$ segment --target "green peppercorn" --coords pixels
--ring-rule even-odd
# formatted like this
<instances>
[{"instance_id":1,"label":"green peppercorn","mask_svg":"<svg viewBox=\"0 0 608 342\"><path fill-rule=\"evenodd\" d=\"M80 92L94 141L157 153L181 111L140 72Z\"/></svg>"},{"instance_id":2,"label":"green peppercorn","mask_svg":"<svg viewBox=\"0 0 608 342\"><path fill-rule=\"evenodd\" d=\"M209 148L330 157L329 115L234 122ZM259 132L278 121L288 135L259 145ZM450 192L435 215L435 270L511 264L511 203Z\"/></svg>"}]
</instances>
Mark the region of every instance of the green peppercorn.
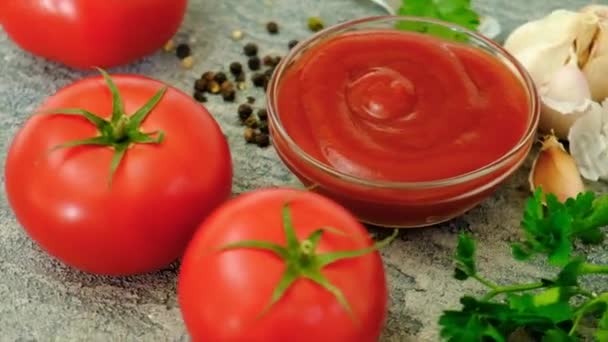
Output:
<instances>
[{"instance_id":1,"label":"green peppercorn","mask_svg":"<svg viewBox=\"0 0 608 342\"><path fill-rule=\"evenodd\" d=\"M237 110L240 120L244 122L246 120L251 116L253 112L253 108L248 104L241 104L238 108Z\"/></svg>"},{"instance_id":2,"label":"green peppercorn","mask_svg":"<svg viewBox=\"0 0 608 342\"><path fill-rule=\"evenodd\" d=\"M289 49L293 49L298 43L299 45L299 41L297 40L291 40L288 44Z\"/></svg>"},{"instance_id":3,"label":"green peppercorn","mask_svg":"<svg viewBox=\"0 0 608 342\"><path fill-rule=\"evenodd\" d=\"M237 76L243 72L242 64L238 62L234 62L232 63L231 63L229 68L230 68L231 73L235 76Z\"/></svg>"},{"instance_id":4,"label":"green peppercorn","mask_svg":"<svg viewBox=\"0 0 608 342\"><path fill-rule=\"evenodd\" d=\"M309 17L308 20L308 27L311 31L316 32L321 30L324 28L324 24L321 18L317 17Z\"/></svg>"},{"instance_id":5,"label":"green peppercorn","mask_svg":"<svg viewBox=\"0 0 608 342\"><path fill-rule=\"evenodd\" d=\"M271 21L266 24L267 31L272 34L276 34L279 33L279 27L277 23Z\"/></svg>"},{"instance_id":6,"label":"green peppercorn","mask_svg":"<svg viewBox=\"0 0 608 342\"><path fill-rule=\"evenodd\" d=\"M206 102L207 100L206 95L205 97L204 92L200 91L196 90L198 91L195 91L193 96L196 101L201 102Z\"/></svg>"},{"instance_id":7,"label":"green peppercorn","mask_svg":"<svg viewBox=\"0 0 608 342\"><path fill-rule=\"evenodd\" d=\"M270 144L270 139L268 134L260 133L261 134L257 134L255 138L255 141L258 146L263 148L269 146Z\"/></svg>"},{"instance_id":8,"label":"green peppercorn","mask_svg":"<svg viewBox=\"0 0 608 342\"><path fill-rule=\"evenodd\" d=\"M249 58L248 63L250 70L255 71L259 70L261 66L261 62L259 57L255 56Z\"/></svg>"},{"instance_id":9,"label":"green peppercorn","mask_svg":"<svg viewBox=\"0 0 608 342\"><path fill-rule=\"evenodd\" d=\"M258 118L262 121L266 121L268 117L267 110L265 109L259 109L257 113Z\"/></svg>"},{"instance_id":10,"label":"green peppercorn","mask_svg":"<svg viewBox=\"0 0 608 342\"><path fill-rule=\"evenodd\" d=\"M257 55L258 51L258 47L256 44L252 43L249 43L244 46L244 51L245 55L251 57Z\"/></svg>"},{"instance_id":11,"label":"green peppercorn","mask_svg":"<svg viewBox=\"0 0 608 342\"><path fill-rule=\"evenodd\" d=\"M198 79L195 81L194 88L195 90L203 92L207 90L208 81L206 79L200 78L202 79Z\"/></svg>"},{"instance_id":12,"label":"green peppercorn","mask_svg":"<svg viewBox=\"0 0 608 342\"><path fill-rule=\"evenodd\" d=\"M218 72L217 74L216 72L214 79L217 83L221 85L223 83L227 80L227 78L226 74L222 72Z\"/></svg>"},{"instance_id":13,"label":"green peppercorn","mask_svg":"<svg viewBox=\"0 0 608 342\"><path fill-rule=\"evenodd\" d=\"M191 49L189 45L182 43L183 44L179 44L176 49L176 56L180 59L184 59L187 57L191 56Z\"/></svg>"}]
</instances>

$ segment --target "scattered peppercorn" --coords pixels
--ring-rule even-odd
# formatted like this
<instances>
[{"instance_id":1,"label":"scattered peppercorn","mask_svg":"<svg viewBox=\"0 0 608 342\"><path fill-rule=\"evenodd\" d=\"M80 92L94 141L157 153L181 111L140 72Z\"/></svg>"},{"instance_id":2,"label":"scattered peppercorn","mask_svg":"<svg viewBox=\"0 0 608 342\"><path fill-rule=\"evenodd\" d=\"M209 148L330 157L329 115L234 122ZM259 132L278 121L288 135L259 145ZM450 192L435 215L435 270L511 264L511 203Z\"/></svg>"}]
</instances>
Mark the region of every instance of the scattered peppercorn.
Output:
<instances>
[{"instance_id":1,"label":"scattered peppercorn","mask_svg":"<svg viewBox=\"0 0 608 342\"><path fill-rule=\"evenodd\" d=\"M248 104L254 104L256 100L254 97L250 96L248 96L247 99Z\"/></svg>"},{"instance_id":2,"label":"scattered peppercorn","mask_svg":"<svg viewBox=\"0 0 608 342\"><path fill-rule=\"evenodd\" d=\"M266 26L267 29L269 33L274 34L280 33L279 32L279 27L277 23L275 22L268 22Z\"/></svg>"},{"instance_id":3,"label":"scattered peppercorn","mask_svg":"<svg viewBox=\"0 0 608 342\"><path fill-rule=\"evenodd\" d=\"M163 47L163 50L166 52L171 52L176 49L175 42L171 39L167 41Z\"/></svg>"},{"instance_id":4,"label":"scattered peppercorn","mask_svg":"<svg viewBox=\"0 0 608 342\"><path fill-rule=\"evenodd\" d=\"M256 136L257 136L256 132L253 128L249 128L249 127L244 130L244 137L247 143L255 143L256 141Z\"/></svg>"},{"instance_id":5,"label":"scattered peppercorn","mask_svg":"<svg viewBox=\"0 0 608 342\"><path fill-rule=\"evenodd\" d=\"M222 84L223 83L227 80L227 78L226 74L222 72L218 72L217 74L216 72L214 79L218 84Z\"/></svg>"},{"instance_id":6,"label":"scattered peppercorn","mask_svg":"<svg viewBox=\"0 0 608 342\"><path fill-rule=\"evenodd\" d=\"M181 66L187 69L191 69L193 67L194 63L194 59L192 56L188 56L181 60Z\"/></svg>"},{"instance_id":7,"label":"scattered peppercorn","mask_svg":"<svg viewBox=\"0 0 608 342\"><path fill-rule=\"evenodd\" d=\"M231 82L227 80L221 84L221 91L227 91L234 90L234 84Z\"/></svg>"},{"instance_id":8,"label":"scattered peppercorn","mask_svg":"<svg viewBox=\"0 0 608 342\"><path fill-rule=\"evenodd\" d=\"M203 92L207 90L208 81L206 79L202 78L195 80L194 88L195 90Z\"/></svg>"},{"instance_id":9,"label":"scattered peppercorn","mask_svg":"<svg viewBox=\"0 0 608 342\"><path fill-rule=\"evenodd\" d=\"M205 97L204 92L198 90L194 92L194 99L198 101L199 102L206 102L207 100L206 95Z\"/></svg>"},{"instance_id":10,"label":"scattered peppercorn","mask_svg":"<svg viewBox=\"0 0 608 342\"><path fill-rule=\"evenodd\" d=\"M234 62L232 63L231 63L229 68L231 73L235 76L237 76L243 72L242 64L238 62Z\"/></svg>"},{"instance_id":11,"label":"scattered peppercorn","mask_svg":"<svg viewBox=\"0 0 608 342\"><path fill-rule=\"evenodd\" d=\"M246 81L246 76L245 72L241 72L241 73L236 76L235 75L235 80L240 83Z\"/></svg>"},{"instance_id":12,"label":"scattered peppercorn","mask_svg":"<svg viewBox=\"0 0 608 342\"><path fill-rule=\"evenodd\" d=\"M238 30L234 30L231 35L232 39L235 40L240 40L242 39L244 35L242 31Z\"/></svg>"},{"instance_id":13,"label":"scattered peppercorn","mask_svg":"<svg viewBox=\"0 0 608 342\"><path fill-rule=\"evenodd\" d=\"M258 129L259 129L261 133L268 134L269 134L269 130L268 125L266 122L259 122L258 125Z\"/></svg>"},{"instance_id":14,"label":"scattered peppercorn","mask_svg":"<svg viewBox=\"0 0 608 342\"><path fill-rule=\"evenodd\" d=\"M207 88L208 92L212 93L213 94L218 94L221 90L221 86L215 81L211 81L210 83L209 81Z\"/></svg>"},{"instance_id":15,"label":"scattered peppercorn","mask_svg":"<svg viewBox=\"0 0 608 342\"><path fill-rule=\"evenodd\" d=\"M222 96L224 101L227 102L231 102L235 101L236 97L236 92L233 88L232 90L222 91Z\"/></svg>"},{"instance_id":16,"label":"scattered peppercorn","mask_svg":"<svg viewBox=\"0 0 608 342\"><path fill-rule=\"evenodd\" d=\"M206 71L208 72L203 73L201 77L201 79L204 79L208 81L213 81L215 77L215 73L210 71Z\"/></svg>"},{"instance_id":17,"label":"scattered peppercorn","mask_svg":"<svg viewBox=\"0 0 608 342\"><path fill-rule=\"evenodd\" d=\"M266 66L272 66L274 61L274 58L272 56L268 55L267 55L263 57L263 64Z\"/></svg>"},{"instance_id":18,"label":"scattered peppercorn","mask_svg":"<svg viewBox=\"0 0 608 342\"><path fill-rule=\"evenodd\" d=\"M291 40L288 44L289 49L293 49L298 43L299 45L299 41L297 40Z\"/></svg>"},{"instance_id":19,"label":"scattered peppercorn","mask_svg":"<svg viewBox=\"0 0 608 342\"><path fill-rule=\"evenodd\" d=\"M259 57L255 56L249 58L248 63L249 68L253 71L259 70L261 66L261 62Z\"/></svg>"},{"instance_id":20,"label":"scattered peppercorn","mask_svg":"<svg viewBox=\"0 0 608 342\"><path fill-rule=\"evenodd\" d=\"M260 147L266 147L270 145L270 139L268 134L260 133L255 136L255 140L256 144Z\"/></svg>"},{"instance_id":21,"label":"scattered peppercorn","mask_svg":"<svg viewBox=\"0 0 608 342\"><path fill-rule=\"evenodd\" d=\"M320 17L309 17L308 20L308 27L311 31L316 32L321 30L324 28L324 24Z\"/></svg>"},{"instance_id":22,"label":"scattered peppercorn","mask_svg":"<svg viewBox=\"0 0 608 342\"><path fill-rule=\"evenodd\" d=\"M238 110L237 110L239 118L244 122L246 120L252 115L253 111L252 107L248 104L241 104L238 108Z\"/></svg>"},{"instance_id":23,"label":"scattered peppercorn","mask_svg":"<svg viewBox=\"0 0 608 342\"><path fill-rule=\"evenodd\" d=\"M267 77L263 74L265 73L255 73L252 78L252 81L256 87L264 87L264 86L267 82Z\"/></svg>"},{"instance_id":24,"label":"scattered peppercorn","mask_svg":"<svg viewBox=\"0 0 608 342\"><path fill-rule=\"evenodd\" d=\"M258 48L256 44L252 43L249 43L244 46L244 51L245 55L251 57L257 55L258 51Z\"/></svg>"},{"instance_id":25,"label":"scattered peppercorn","mask_svg":"<svg viewBox=\"0 0 608 342\"><path fill-rule=\"evenodd\" d=\"M268 116L267 111L266 109L259 109L257 113L258 118L262 121L266 121Z\"/></svg>"},{"instance_id":26,"label":"scattered peppercorn","mask_svg":"<svg viewBox=\"0 0 608 342\"><path fill-rule=\"evenodd\" d=\"M181 44L179 44L176 49L176 55L178 58L183 60L184 59L187 57L191 56L191 49L188 44L183 43Z\"/></svg>"},{"instance_id":27,"label":"scattered peppercorn","mask_svg":"<svg viewBox=\"0 0 608 342\"><path fill-rule=\"evenodd\" d=\"M274 68L269 68L271 69L267 69L264 73L265 79L266 77L268 81L269 80L271 79L274 72Z\"/></svg>"},{"instance_id":28,"label":"scattered peppercorn","mask_svg":"<svg viewBox=\"0 0 608 342\"><path fill-rule=\"evenodd\" d=\"M257 128L258 124L258 120L254 115L250 115L244 122L245 126L252 128Z\"/></svg>"},{"instance_id":29,"label":"scattered peppercorn","mask_svg":"<svg viewBox=\"0 0 608 342\"><path fill-rule=\"evenodd\" d=\"M237 89L241 90L245 90L247 87L247 86L245 82L238 82L237 85Z\"/></svg>"}]
</instances>

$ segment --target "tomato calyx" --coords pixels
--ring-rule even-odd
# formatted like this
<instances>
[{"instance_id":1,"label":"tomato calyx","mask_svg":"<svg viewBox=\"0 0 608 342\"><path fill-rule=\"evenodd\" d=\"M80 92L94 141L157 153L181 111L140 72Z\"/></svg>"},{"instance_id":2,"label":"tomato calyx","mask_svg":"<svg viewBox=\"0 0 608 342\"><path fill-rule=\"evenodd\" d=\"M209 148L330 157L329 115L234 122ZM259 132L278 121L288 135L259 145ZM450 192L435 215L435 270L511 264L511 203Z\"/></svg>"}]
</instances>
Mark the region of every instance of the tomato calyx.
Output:
<instances>
[{"instance_id":1,"label":"tomato calyx","mask_svg":"<svg viewBox=\"0 0 608 342\"><path fill-rule=\"evenodd\" d=\"M109 185L111 185L113 177L124 157L128 148L133 144L161 144L165 136L163 131L147 132L143 132L139 129L142 123L160 101L167 90L166 86L162 88L140 108L131 115L127 114L124 109L124 105L122 97L118 89L109 74L102 69L98 69L104 79L112 95L112 113L111 118L107 120L91 112L81 108L59 108L46 111L40 114L69 115L83 117L96 127L98 131L98 135L94 137L78 140L71 141L55 146L52 150L88 145L91 146L106 146L114 149L114 154L110 166Z\"/></svg>"},{"instance_id":2,"label":"tomato calyx","mask_svg":"<svg viewBox=\"0 0 608 342\"><path fill-rule=\"evenodd\" d=\"M283 228L286 238L286 245L284 246L267 241L251 240L242 241L225 245L219 250L227 250L247 248L267 251L274 254L285 262L286 266L281 278L273 292L269 302L260 314L261 316L268 312L283 296L290 287L299 279L306 279L311 281L331 293L352 319L357 320L349 303L341 290L330 282L321 272L325 267L341 260L357 258L381 249L390 244L399 235L396 228L392 235L385 239L375 243L370 247L361 249L322 253L317 253L317 248L324 233L330 233L338 235L347 235L340 230L332 227L323 227L313 231L305 240L299 240L296 235L288 203L282 207Z\"/></svg>"}]
</instances>

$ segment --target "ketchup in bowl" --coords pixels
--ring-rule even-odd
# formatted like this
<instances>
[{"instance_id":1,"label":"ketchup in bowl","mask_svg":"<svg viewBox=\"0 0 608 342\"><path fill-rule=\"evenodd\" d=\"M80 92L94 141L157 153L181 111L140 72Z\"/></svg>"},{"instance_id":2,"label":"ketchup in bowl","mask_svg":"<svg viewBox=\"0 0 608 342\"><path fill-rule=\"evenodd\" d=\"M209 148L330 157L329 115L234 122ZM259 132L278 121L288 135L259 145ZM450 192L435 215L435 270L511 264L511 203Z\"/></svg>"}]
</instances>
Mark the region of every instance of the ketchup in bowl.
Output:
<instances>
[{"instance_id":1,"label":"ketchup in bowl","mask_svg":"<svg viewBox=\"0 0 608 342\"><path fill-rule=\"evenodd\" d=\"M494 43L474 33L435 21L397 17L379 17L354 21L326 30L299 46L282 62L271 83L269 101L271 128L274 144L282 160L305 184L343 204L364 222L386 226L408 227L429 225L452 218L473 207L487 196L518 167L529 152L538 119L536 92L528 76L512 57ZM431 25L441 25L462 31L465 41L454 41L423 33L395 29L393 24L404 21L418 21Z\"/></svg>"}]
</instances>

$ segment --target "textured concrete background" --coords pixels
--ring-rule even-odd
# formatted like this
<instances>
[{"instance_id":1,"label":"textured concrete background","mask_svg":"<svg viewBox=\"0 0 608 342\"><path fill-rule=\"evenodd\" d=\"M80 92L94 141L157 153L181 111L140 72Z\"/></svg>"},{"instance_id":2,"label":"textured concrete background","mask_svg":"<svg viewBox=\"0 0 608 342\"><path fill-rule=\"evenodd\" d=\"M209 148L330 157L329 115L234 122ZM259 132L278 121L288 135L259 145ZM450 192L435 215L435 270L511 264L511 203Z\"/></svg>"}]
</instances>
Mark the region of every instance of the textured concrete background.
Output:
<instances>
[{"instance_id":1,"label":"textured concrete background","mask_svg":"<svg viewBox=\"0 0 608 342\"><path fill-rule=\"evenodd\" d=\"M3 191L0 197L0 341L180 341L188 339L181 321L175 295L176 267L155 274L122 279L95 277L72 270L47 257L21 230L10 210ZM525 189L529 161L495 196L462 217L436 227L402 232L398 241L382 252L385 260L391 288L391 308L383 341L437 341L437 319L442 310L456 306L461 293L481 289L471 282L460 283L452 279L451 258L458 230L471 231L480 242L480 267L491 278L500 282L516 281L538 276L543 264L518 264L511 261L507 244L517 238L522 205L528 194ZM224 62L240 58L241 45L248 40L256 40L265 51L283 53L288 40L307 36L306 19L309 15L320 15L330 24L364 15L381 14L381 10L365 0L191 0L189 11L179 35L180 39L190 39L198 62L192 70L181 70L174 56L160 53L128 66L112 70L140 73L154 77L190 92L193 79L203 71L224 67ZM3 170L6 150L14 133L31 111L46 97L84 74L28 55L16 48L0 29L0 166ZM242 129L235 120L236 104L226 104L214 97L207 106L219 121L229 138L234 157L235 173L234 184L235 194L259 187L294 183L295 179L282 165L272 149L261 150L243 143ZM587 2L580 0L477 0L474 5L484 13L494 15L500 20L506 34L516 25L559 7L577 8ZM272 37L265 32L263 24L272 18L282 25L281 35ZM250 37L239 44L229 39L230 32L239 27ZM608 262L605 246L588 251L596 261ZM599 184L593 187L600 191L608 190L605 185ZM261 92L251 89L251 94L261 99Z\"/></svg>"}]
</instances>

